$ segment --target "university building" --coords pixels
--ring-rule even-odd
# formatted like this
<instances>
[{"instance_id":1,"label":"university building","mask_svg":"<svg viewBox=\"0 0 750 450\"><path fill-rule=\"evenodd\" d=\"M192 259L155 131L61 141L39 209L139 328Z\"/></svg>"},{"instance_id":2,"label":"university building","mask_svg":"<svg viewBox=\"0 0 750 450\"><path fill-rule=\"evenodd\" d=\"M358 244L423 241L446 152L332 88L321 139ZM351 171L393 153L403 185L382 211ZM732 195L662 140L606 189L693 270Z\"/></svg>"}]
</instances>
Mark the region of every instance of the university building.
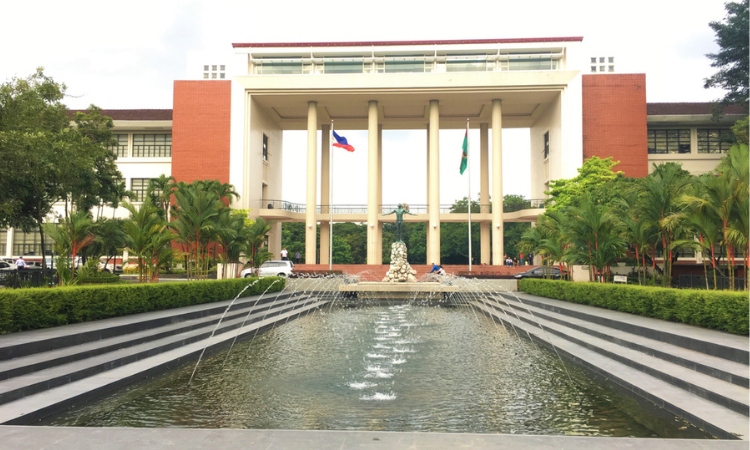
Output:
<instances>
[{"instance_id":1,"label":"university building","mask_svg":"<svg viewBox=\"0 0 750 450\"><path fill-rule=\"evenodd\" d=\"M535 221L550 180L575 177L584 160L593 156L621 161L616 168L633 177L647 176L653 165L674 160L696 175L711 171L728 148L725 138L732 124L743 116L739 110L727 110L720 121L713 120L711 103L646 103L646 74L622 74L615 72L614 58L584 54L581 37L470 40L291 43L236 43L231 61L200 66L194 80L174 81L172 110L103 110L115 123L117 163L136 202L142 200L148 181L164 173L186 182L211 178L234 185L241 197L232 205L277 222L269 236L270 251L278 255L281 248L281 221L306 223L306 264L329 264L329 226L332 221L367 223L367 264L382 264L382 223L395 220L389 213L397 205L383 205L383 181L395 176L395 168L383 165L382 135L384 130L416 130L426 134L425 158L426 166L409 168L426 173L426 203L404 219L427 223L427 261L440 263L440 231L442 222L467 222L467 214L451 214L439 204L440 176L439 130L474 128L479 130L480 166L473 169L480 179L480 214L472 213L472 221L481 223L481 263L502 264L504 222ZM331 129L332 122L337 131L367 130L367 144L356 149L367 153L367 164L360 175L367 180L367 201L359 211L329 204ZM502 170L502 128L529 129L531 199L526 210L506 211L503 206ZM283 137L287 129L307 132L306 159L306 203L296 205L281 198ZM0 232L0 255L41 255L38 235L4 230ZM126 217L125 210L104 212ZM320 225L320 240L316 238L316 225Z\"/></svg>"}]
</instances>

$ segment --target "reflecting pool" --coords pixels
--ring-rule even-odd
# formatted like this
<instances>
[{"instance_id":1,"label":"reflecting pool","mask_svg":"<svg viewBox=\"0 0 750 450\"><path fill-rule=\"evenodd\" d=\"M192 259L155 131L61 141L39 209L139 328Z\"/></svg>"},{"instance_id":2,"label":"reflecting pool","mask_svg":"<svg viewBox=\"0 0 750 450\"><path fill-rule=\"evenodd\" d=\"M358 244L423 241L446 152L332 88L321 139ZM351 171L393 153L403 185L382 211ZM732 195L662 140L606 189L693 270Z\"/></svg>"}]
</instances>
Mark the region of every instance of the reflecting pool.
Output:
<instances>
[{"instance_id":1,"label":"reflecting pool","mask_svg":"<svg viewBox=\"0 0 750 450\"><path fill-rule=\"evenodd\" d=\"M538 347L468 307L444 308L402 304L398 305L326 309L282 325L202 361L190 388L187 384L194 366L190 365L127 389L96 403L72 409L46 422L51 425L109 427L168 427L408 431L651 437L709 437L699 430L656 409L642 407L635 400L591 378L571 364L563 365L556 355Z\"/></svg>"}]
</instances>

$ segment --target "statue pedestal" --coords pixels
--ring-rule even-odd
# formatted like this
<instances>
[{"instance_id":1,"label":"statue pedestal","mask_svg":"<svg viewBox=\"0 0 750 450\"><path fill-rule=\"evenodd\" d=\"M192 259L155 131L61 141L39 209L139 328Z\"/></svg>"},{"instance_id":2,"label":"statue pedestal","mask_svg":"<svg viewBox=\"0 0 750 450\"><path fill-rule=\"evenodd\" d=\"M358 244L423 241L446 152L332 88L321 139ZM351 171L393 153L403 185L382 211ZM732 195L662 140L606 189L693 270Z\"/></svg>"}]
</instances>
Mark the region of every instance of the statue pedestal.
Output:
<instances>
[{"instance_id":1,"label":"statue pedestal","mask_svg":"<svg viewBox=\"0 0 750 450\"><path fill-rule=\"evenodd\" d=\"M407 260L407 249L405 243L398 241L392 244L390 268L387 275L383 280L383 282L399 283L404 283L408 282L413 283L417 282L416 276L416 270L412 269Z\"/></svg>"}]
</instances>

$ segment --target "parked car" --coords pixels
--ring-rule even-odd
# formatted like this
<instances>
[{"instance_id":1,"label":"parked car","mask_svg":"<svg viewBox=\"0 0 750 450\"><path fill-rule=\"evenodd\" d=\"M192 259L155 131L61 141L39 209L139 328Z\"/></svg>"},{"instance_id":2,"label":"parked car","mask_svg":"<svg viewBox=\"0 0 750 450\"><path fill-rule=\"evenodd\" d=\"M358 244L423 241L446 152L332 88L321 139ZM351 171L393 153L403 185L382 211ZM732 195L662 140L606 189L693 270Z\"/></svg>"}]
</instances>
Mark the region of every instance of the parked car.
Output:
<instances>
[{"instance_id":1,"label":"parked car","mask_svg":"<svg viewBox=\"0 0 750 450\"><path fill-rule=\"evenodd\" d=\"M16 268L15 264L11 264L5 261L0 261L0 271L4 272L9 271L16 270Z\"/></svg>"},{"instance_id":2,"label":"parked car","mask_svg":"<svg viewBox=\"0 0 750 450\"><path fill-rule=\"evenodd\" d=\"M245 278L255 276L261 277L272 276L288 277L293 275L294 265L290 260L278 260L276 261L266 261L258 268L257 275L254 274L254 269L250 268L244 269L241 273L241 277Z\"/></svg>"},{"instance_id":3,"label":"parked car","mask_svg":"<svg viewBox=\"0 0 750 450\"><path fill-rule=\"evenodd\" d=\"M537 267L528 271L515 274L515 279L530 278L546 278L546 274L551 270L552 279L561 279L561 271L559 267L553 267L550 269L546 269L542 267Z\"/></svg>"},{"instance_id":4,"label":"parked car","mask_svg":"<svg viewBox=\"0 0 750 450\"><path fill-rule=\"evenodd\" d=\"M99 262L98 266L98 270L101 271L109 273L122 274L123 272L123 266L119 264L114 264L113 262L109 262L105 267L105 262Z\"/></svg>"}]
</instances>

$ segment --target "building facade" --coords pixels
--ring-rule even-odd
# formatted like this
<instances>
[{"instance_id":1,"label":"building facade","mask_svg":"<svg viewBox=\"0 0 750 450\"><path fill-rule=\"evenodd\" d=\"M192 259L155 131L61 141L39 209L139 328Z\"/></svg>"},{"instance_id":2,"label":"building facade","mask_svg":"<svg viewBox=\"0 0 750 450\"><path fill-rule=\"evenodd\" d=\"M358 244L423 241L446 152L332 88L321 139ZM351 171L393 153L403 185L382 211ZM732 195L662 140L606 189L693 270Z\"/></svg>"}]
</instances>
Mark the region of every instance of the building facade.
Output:
<instances>
[{"instance_id":1,"label":"building facade","mask_svg":"<svg viewBox=\"0 0 750 450\"><path fill-rule=\"evenodd\" d=\"M104 110L114 120L118 165L130 190L141 200L149 180L163 174L185 182L212 178L234 185L240 197L235 206L277 222L269 236L270 250L277 255L281 247L281 221L306 223L306 263L328 264L330 221L367 223L367 264L382 264L382 223L394 220L393 205L382 205L383 180L394 176L394 168L382 166L382 130L418 130L427 134L426 157L426 171L427 206L404 219L427 223L427 261L440 263L440 223L467 221L467 214L452 214L439 207L439 129L480 129L480 214L472 214L472 221L481 224L481 263L502 264L504 222L533 221L542 210L532 203L523 211L504 212L502 185L502 128L521 128L530 130L531 199L543 199L550 180L572 178L587 157L613 157L627 176L644 177L654 164L675 160L697 175L712 170L726 150L725 135L739 115L730 110L719 122L712 119L710 104L647 104L645 74L614 74L613 59L598 56L594 73L594 58L582 53L580 36L556 38L434 41L294 43L233 43L234 57L227 65L205 65L197 80L174 81L173 110ZM360 175L367 179L367 204L358 212L327 204L330 181L329 165L332 125L337 130L367 130L367 160ZM294 205L281 198L283 137L286 130L307 131L306 204ZM7 256L34 253L33 238L8 230L0 233L0 253ZM124 211L100 211L107 215L125 216Z\"/></svg>"}]
</instances>

